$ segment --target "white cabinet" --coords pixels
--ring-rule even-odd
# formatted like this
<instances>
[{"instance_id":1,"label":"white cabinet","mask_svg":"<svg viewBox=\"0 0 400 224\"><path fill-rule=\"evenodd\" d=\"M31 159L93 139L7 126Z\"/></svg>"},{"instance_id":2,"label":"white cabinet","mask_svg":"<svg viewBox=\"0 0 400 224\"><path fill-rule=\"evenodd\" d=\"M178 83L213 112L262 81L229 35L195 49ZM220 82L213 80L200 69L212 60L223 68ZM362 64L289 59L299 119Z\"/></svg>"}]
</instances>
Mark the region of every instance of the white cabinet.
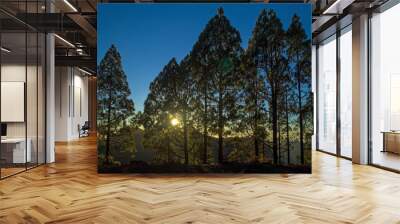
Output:
<instances>
[{"instance_id":1,"label":"white cabinet","mask_svg":"<svg viewBox=\"0 0 400 224\"><path fill-rule=\"evenodd\" d=\"M11 138L7 139L2 139L1 142L2 145L7 145L7 147L11 147L12 149L12 163L16 163L16 164L20 163L31 162L32 160L32 152L31 154L32 143L31 139L28 138L26 142L27 142L26 152L25 149L25 138Z\"/></svg>"}]
</instances>

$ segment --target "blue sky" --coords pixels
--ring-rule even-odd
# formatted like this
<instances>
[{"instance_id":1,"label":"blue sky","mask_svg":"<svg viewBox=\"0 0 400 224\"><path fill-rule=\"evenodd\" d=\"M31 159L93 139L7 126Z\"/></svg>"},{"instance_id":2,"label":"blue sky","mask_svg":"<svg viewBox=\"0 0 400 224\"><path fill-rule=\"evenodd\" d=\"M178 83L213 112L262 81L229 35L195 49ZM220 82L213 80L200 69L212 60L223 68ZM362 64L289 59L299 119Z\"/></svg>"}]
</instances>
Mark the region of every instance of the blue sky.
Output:
<instances>
[{"instance_id":1,"label":"blue sky","mask_svg":"<svg viewBox=\"0 0 400 224\"><path fill-rule=\"evenodd\" d=\"M112 4L98 4L98 65L112 43L118 48L122 58L123 68L127 76L136 110L142 111L144 102L147 96L149 85L173 56L179 61L189 52L209 20L216 14L217 8L222 6L225 14L235 28L239 30L242 40L242 47L246 48L258 16L262 9L274 9L286 29L290 24L292 16L296 14L300 17L307 34L311 37L311 7L307 4L203 4Z\"/></svg>"}]
</instances>

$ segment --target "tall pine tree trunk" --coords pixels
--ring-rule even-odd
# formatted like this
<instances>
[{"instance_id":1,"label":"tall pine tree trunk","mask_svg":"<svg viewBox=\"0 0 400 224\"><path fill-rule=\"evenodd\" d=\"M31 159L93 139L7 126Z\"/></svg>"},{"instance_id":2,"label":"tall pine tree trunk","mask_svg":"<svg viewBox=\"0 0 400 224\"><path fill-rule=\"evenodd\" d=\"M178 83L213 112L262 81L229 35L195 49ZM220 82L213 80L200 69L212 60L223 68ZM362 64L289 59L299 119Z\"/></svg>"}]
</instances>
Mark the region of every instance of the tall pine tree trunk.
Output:
<instances>
[{"instance_id":1,"label":"tall pine tree trunk","mask_svg":"<svg viewBox=\"0 0 400 224\"><path fill-rule=\"evenodd\" d=\"M167 137L167 163L170 163L171 159L170 146L170 141L169 132L168 130Z\"/></svg>"},{"instance_id":2,"label":"tall pine tree trunk","mask_svg":"<svg viewBox=\"0 0 400 224\"><path fill-rule=\"evenodd\" d=\"M207 101L207 85L205 85L204 92L204 110L203 127L204 127L203 134L203 163L206 164L208 163L207 159L208 155L207 148L208 142L207 123L208 117L207 112L208 108Z\"/></svg>"},{"instance_id":3,"label":"tall pine tree trunk","mask_svg":"<svg viewBox=\"0 0 400 224\"><path fill-rule=\"evenodd\" d=\"M280 165L281 161L281 129L279 123L278 125L278 162Z\"/></svg>"},{"instance_id":4,"label":"tall pine tree trunk","mask_svg":"<svg viewBox=\"0 0 400 224\"><path fill-rule=\"evenodd\" d=\"M223 155L223 130L224 126L223 121L223 113L222 115L223 110L222 97L221 92L219 93L218 108L218 160L220 164L222 164L224 160Z\"/></svg>"},{"instance_id":5,"label":"tall pine tree trunk","mask_svg":"<svg viewBox=\"0 0 400 224\"><path fill-rule=\"evenodd\" d=\"M289 113L288 96L288 91L286 91L285 100L286 116L286 133L287 155L287 163L290 164L290 147L289 130Z\"/></svg>"},{"instance_id":6,"label":"tall pine tree trunk","mask_svg":"<svg viewBox=\"0 0 400 224\"><path fill-rule=\"evenodd\" d=\"M187 110L185 106L183 114L183 120L184 136L184 149L185 161L185 165L188 165L189 158L188 157L188 135L187 118Z\"/></svg>"},{"instance_id":7,"label":"tall pine tree trunk","mask_svg":"<svg viewBox=\"0 0 400 224\"><path fill-rule=\"evenodd\" d=\"M275 86L275 78L273 78L272 83L272 122L273 140L273 156L274 164L277 164L278 160L278 154L277 156L278 146L278 123L277 104L277 100Z\"/></svg>"},{"instance_id":8,"label":"tall pine tree trunk","mask_svg":"<svg viewBox=\"0 0 400 224\"><path fill-rule=\"evenodd\" d=\"M258 95L256 91L255 97L255 108L254 125L254 138L255 156L255 161L258 162L259 158L259 152L258 135ZM258 90L257 85L257 79L255 85L255 90L257 91Z\"/></svg>"},{"instance_id":9,"label":"tall pine tree trunk","mask_svg":"<svg viewBox=\"0 0 400 224\"><path fill-rule=\"evenodd\" d=\"M267 140L263 139L262 144L262 161L266 160L265 159L266 143L265 145L265 141Z\"/></svg>"},{"instance_id":10,"label":"tall pine tree trunk","mask_svg":"<svg viewBox=\"0 0 400 224\"><path fill-rule=\"evenodd\" d=\"M269 63L270 69L269 71L267 67L265 70L268 74L268 72L272 73L270 74L271 78L269 79L271 87L271 97L272 103L271 107L272 111L272 139L273 143L272 147L273 153L273 158L274 164L277 164L278 160L278 154L277 156L278 146L278 113L277 109L276 82L275 69L273 68L275 63L274 63L276 56L273 52L269 57Z\"/></svg>"},{"instance_id":11,"label":"tall pine tree trunk","mask_svg":"<svg viewBox=\"0 0 400 224\"><path fill-rule=\"evenodd\" d=\"M109 164L110 162L110 144L111 126L111 108L112 104L111 95L111 89L110 87L109 94L108 104L107 121L107 128L106 145L106 164Z\"/></svg>"},{"instance_id":12,"label":"tall pine tree trunk","mask_svg":"<svg viewBox=\"0 0 400 224\"><path fill-rule=\"evenodd\" d=\"M223 127L220 126L218 132L218 158L219 156L218 160L220 164L222 164L224 160L223 155L223 136L222 131Z\"/></svg>"},{"instance_id":13,"label":"tall pine tree trunk","mask_svg":"<svg viewBox=\"0 0 400 224\"><path fill-rule=\"evenodd\" d=\"M303 117L302 104L301 89L301 85L300 68L298 64L297 66L297 83L298 99L299 115L299 119L300 137L300 151L301 157L300 155L301 160L301 164L304 164L304 138L303 121Z\"/></svg>"},{"instance_id":14,"label":"tall pine tree trunk","mask_svg":"<svg viewBox=\"0 0 400 224\"><path fill-rule=\"evenodd\" d=\"M255 153L255 161L258 162L259 160L259 146L258 139L257 135L254 135L254 139Z\"/></svg>"}]
</instances>

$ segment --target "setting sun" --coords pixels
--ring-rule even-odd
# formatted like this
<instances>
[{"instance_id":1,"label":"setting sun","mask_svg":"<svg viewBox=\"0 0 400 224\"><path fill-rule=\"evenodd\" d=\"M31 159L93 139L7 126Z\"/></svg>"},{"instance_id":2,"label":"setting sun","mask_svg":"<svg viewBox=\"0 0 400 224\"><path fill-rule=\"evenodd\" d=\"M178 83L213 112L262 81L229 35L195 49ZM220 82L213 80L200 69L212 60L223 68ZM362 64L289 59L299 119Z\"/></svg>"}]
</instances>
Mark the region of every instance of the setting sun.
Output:
<instances>
[{"instance_id":1,"label":"setting sun","mask_svg":"<svg viewBox=\"0 0 400 224\"><path fill-rule=\"evenodd\" d=\"M171 121L172 126L175 126L179 124L179 120L177 118L173 118Z\"/></svg>"}]
</instances>

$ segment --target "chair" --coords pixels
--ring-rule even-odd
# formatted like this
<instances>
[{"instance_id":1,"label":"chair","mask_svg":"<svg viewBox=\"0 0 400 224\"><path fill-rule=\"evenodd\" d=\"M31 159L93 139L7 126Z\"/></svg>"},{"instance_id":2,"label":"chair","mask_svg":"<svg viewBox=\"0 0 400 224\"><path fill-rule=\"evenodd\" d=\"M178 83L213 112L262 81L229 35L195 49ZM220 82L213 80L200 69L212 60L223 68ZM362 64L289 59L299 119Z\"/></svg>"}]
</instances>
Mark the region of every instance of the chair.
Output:
<instances>
[{"instance_id":1,"label":"chair","mask_svg":"<svg viewBox=\"0 0 400 224\"><path fill-rule=\"evenodd\" d=\"M79 138L84 137L90 136L89 135L90 125L89 121L85 121L84 125L81 128L79 124L78 126L79 132Z\"/></svg>"}]
</instances>

